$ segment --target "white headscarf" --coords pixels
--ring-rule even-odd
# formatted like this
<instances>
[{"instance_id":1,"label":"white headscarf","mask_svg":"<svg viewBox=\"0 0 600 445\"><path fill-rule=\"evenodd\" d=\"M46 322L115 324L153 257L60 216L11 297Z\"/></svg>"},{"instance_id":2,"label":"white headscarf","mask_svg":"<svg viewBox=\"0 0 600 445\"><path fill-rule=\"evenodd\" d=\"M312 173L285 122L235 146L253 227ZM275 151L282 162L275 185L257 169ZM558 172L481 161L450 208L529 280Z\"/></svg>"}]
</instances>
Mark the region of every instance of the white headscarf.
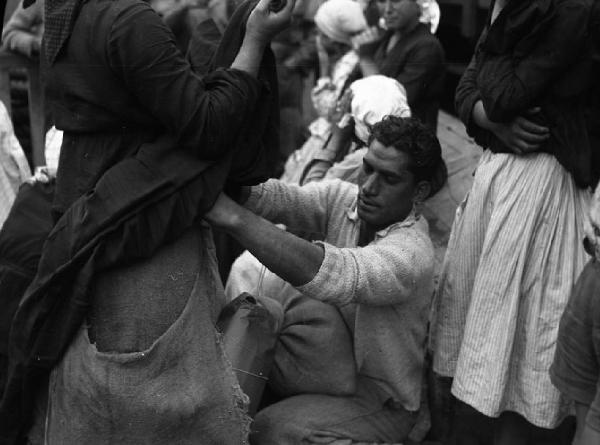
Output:
<instances>
[{"instance_id":1,"label":"white headscarf","mask_svg":"<svg viewBox=\"0 0 600 445\"><path fill-rule=\"evenodd\" d=\"M425 24L429 24L431 28L431 33L435 34L439 25L441 14L440 8L436 0L417 0L417 2L421 7L422 13L420 18L420 22Z\"/></svg>"},{"instance_id":2,"label":"white headscarf","mask_svg":"<svg viewBox=\"0 0 600 445\"><path fill-rule=\"evenodd\" d=\"M380 121L385 115L392 115L402 117L411 117L411 111L407 101L406 92L404 88L397 80L381 75L373 75L357 80L350 85L353 95L351 106L351 114L354 119L355 131L356 136L366 144L370 135L369 127Z\"/></svg>"},{"instance_id":3,"label":"white headscarf","mask_svg":"<svg viewBox=\"0 0 600 445\"><path fill-rule=\"evenodd\" d=\"M315 15L314 21L318 29L334 41L350 44L350 38L355 34L367 28L367 23L360 5L358 2L351 0L328 0L320 6Z\"/></svg>"}]
</instances>

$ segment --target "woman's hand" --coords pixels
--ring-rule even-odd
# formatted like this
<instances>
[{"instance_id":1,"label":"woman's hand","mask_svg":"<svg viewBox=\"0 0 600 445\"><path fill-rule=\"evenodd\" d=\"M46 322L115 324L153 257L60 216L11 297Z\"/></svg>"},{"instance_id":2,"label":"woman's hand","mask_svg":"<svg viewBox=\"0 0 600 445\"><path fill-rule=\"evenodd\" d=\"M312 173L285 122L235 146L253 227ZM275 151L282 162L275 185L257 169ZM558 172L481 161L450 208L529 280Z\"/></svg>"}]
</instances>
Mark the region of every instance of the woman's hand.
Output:
<instances>
[{"instance_id":1,"label":"woman's hand","mask_svg":"<svg viewBox=\"0 0 600 445\"><path fill-rule=\"evenodd\" d=\"M13 51L24 55L31 58L32 57L39 55L41 44L41 36L22 31L18 33L20 34L14 36L11 42L9 49Z\"/></svg>"},{"instance_id":2,"label":"woman's hand","mask_svg":"<svg viewBox=\"0 0 600 445\"><path fill-rule=\"evenodd\" d=\"M493 132L510 150L517 154L522 155L538 151L550 136L549 128L538 124L529 119L540 112L540 108L536 107L529 110L523 116L518 116L511 121L506 123L493 122L488 119L481 100L475 104L473 111L473 117L478 125Z\"/></svg>"},{"instance_id":3,"label":"woman's hand","mask_svg":"<svg viewBox=\"0 0 600 445\"><path fill-rule=\"evenodd\" d=\"M334 108L330 110L328 117L329 122L334 124L338 124L342 118L348 114L351 114L351 104L353 97L353 93L351 89L347 88L343 95L338 99Z\"/></svg>"},{"instance_id":4,"label":"woman's hand","mask_svg":"<svg viewBox=\"0 0 600 445\"><path fill-rule=\"evenodd\" d=\"M290 25L293 11L295 4L295 0L279 0L284 2L283 8L278 11L274 11L270 4L275 0L260 0L251 13L246 24L246 37L254 40L258 43L264 45L268 44L275 35Z\"/></svg>"},{"instance_id":5,"label":"woman's hand","mask_svg":"<svg viewBox=\"0 0 600 445\"><path fill-rule=\"evenodd\" d=\"M375 54L383 36L380 28L375 25L352 37L351 42L353 49L358 53L361 58L371 58Z\"/></svg>"}]
</instances>

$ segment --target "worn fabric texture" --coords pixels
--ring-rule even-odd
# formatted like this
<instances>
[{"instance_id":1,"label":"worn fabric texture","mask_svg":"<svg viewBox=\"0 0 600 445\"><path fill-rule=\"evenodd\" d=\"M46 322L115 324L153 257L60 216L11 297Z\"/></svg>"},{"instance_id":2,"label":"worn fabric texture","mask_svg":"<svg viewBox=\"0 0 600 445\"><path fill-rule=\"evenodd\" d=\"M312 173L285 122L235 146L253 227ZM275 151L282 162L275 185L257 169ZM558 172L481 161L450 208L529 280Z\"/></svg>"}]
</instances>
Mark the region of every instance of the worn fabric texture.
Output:
<instances>
[{"instance_id":1,"label":"worn fabric texture","mask_svg":"<svg viewBox=\"0 0 600 445\"><path fill-rule=\"evenodd\" d=\"M452 392L456 397L487 416L498 417L503 411L514 411L538 427L554 428L569 414L570 404L551 383L548 372L553 358L560 319L576 280L588 257L583 248L583 220L587 213L589 193L578 188L570 174L551 155L543 153L521 156L506 154L495 154L486 149L481 157L470 192L457 210L435 297L430 336L434 370L444 376L454 377Z\"/></svg>"},{"instance_id":2,"label":"worn fabric texture","mask_svg":"<svg viewBox=\"0 0 600 445\"><path fill-rule=\"evenodd\" d=\"M561 392L573 400L590 407L586 420L587 424L596 431L600 431L600 263L594 259L586 265L578 280L561 319L554 361L550 370L551 381Z\"/></svg>"},{"instance_id":3,"label":"worn fabric texture","mask_svg":"<svg viewBox=\"0 0 600 445\"><path fill-rule=\"evenodd\" d=\"M241 389L249 398L248 415L253 417L261 404L266 384L269 379L278 338L284 318L283 309L279 303L273 300L257 299L248 293L242 293L228 303L220 313L217 323L217 329L223 333L224 350L231 363Z\"/></svg>"},{"instance_id":4,"label":"worn fabric texture","mask_svg":"<svg viewBox=\"0 0 600 445\"><path fill-rule=\"evenodd\" d=\"M229 176L239 182L256 183L270 174L265 167L278 121L270 119L276 86L268 87L269 79L275 80L275 66L271 51L265 51L258 81L245 73L234 70L219 69L202 80L196 76L177 49L172 35L148 4L134 0L118 1L91 0L84 3L74 25L73 35L48 72L48 80L58 129L65 130L58 175L54 214L61 216L45 245L36 277L26 293L13 322L9 347L10 363L8 379L0 406L0 437L5 444L15 443L27 428L37 387L47 378L48 372L57 362L78 330L90 306L89 293L92 277L101 270L149 257L162 245L175 239L195 222L211 205ZM245 2L235 14L215 57L216 66L229 66L237 53L252 4ZM233 155L243 148L243 155ZM234 125L239 131L228 131Z\"/></svg>"},{"instance_id":5,"label":"worn fabric texture","mask_svg":"<svg viewBox=\"0 0 600 445\"><path fill-rule=\"evenodd\" d=\"M304 296L290 285L285 282L280 294L271 296L282 305L284 312L283 324L275 351L274 365L270 375L269 386L277 395L285 397L298 394L313 393L335 395L350 395L355 392L357 372L354 357L352 335L337 307ZM263 295L261 299L270 297Z\"/></svg>"},{"instance_id":6,"label":"worn fabric texture","mask_svg":"<svg viewBox=\"0 0 600 445\"><path fill-rule=\"evenodd\" d=\"M184 282L188 300L174 322L142 349L128 352L104 352L91 342L89 325L85 324L80 328L61 361L51 372L45 443L65 445L74 444L198 444L241 445L247 443L248 422L245 412L246 398L239 388L236 379L223 351L220 337L215 330L216 315L224 304L224 297L217 270L210 228L202 225L171 245L161 249L151 259L136 265L98 275L92 294L95 306L104 306L104 313L112 312L106 320L95 317L94 324L113 328L114 332L101 334L96 327L96 337L121 343L129 339L127 326L139 331L144 329L135 322L162 325L166 318L157 310L154 316L141 316L137 285L148 295L144 304L153 305L156 299L170 299L161 295L160 286L146 286L144 278L153 273L165 288L173 288L173 269L181 269L179 280ZM122 313L121 325L115 323L117 309ZM129 285L117 287L115 280ZM156 309L168 310L164 303Z\"/></svg>"},{"instance_id":7,"label":"worn fabric texture","mask_svg":"<svg viewBox=\"0 0 600 445\"><path fill-rule=\"evenodd\" d=\"M573 176L580 187L595 186L599 173L592 160L597 159L599 146L590 144L585 115L591 86L593 40L590 34L591 0L536 0L527 2L509 1L492 24L488 22L479 39L474 55L459 84L456 94L456 108L470 135L482 146L499 153L512 152L493 133L477 126L472 117L473 106L481 99L490 121L506 122L534 107L541 107L541 112L533 118L550 129L550 138L542 147L542 151L553 154Z\"/></svg>"}]
</instances>

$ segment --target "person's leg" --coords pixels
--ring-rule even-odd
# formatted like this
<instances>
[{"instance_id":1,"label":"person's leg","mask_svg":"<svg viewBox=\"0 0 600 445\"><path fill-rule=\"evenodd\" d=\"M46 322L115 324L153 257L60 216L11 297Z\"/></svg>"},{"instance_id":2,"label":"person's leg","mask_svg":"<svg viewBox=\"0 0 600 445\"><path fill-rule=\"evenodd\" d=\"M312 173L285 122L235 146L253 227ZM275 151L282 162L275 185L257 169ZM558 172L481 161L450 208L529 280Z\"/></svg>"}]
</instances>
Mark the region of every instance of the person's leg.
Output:
<instances>
[{"instance_id":1,"label":"person's leg","mask_svg":"<svg viewBox=\"0 0 600 445\"><path fill-rule=\"evenodd\" d=\"M470 406L452 396L454 401L453 418L450 436L449 445L490 445L492 442L492 431L495 420L479 412Z\"/></svg>"},{"instance_id":2,"label":"person's leg","mask_svg":"<svg viewBox=\"0 0 600 445\"><path fill-rule=\"evenodd\" d=\"M574 418L568 418L557 427L552 429L542 428L536 426L527 421L524 417L514 412L504 412L498 419L494 421L494 438L493 445L571 445L574 436L575 428Z\"/></svg>"},{"instance_id":3,"label":"person's leg","mask_svg":"<svg viewBox=\"0 0 600 445\"><path fill-rule=\"evenodd\" d=\"M524 418L517 413L509 412L503 412L500 416L494 423L494 434L493 445L528 445L530 442L530 438L532 430L532 425Z\"/></svg>"},{"instance_id":4,"label":"person's leg","mask_svg":"<svg viewBox=\"0 0 600 445\"><path fill-rule=\"evenodd\" d=\"M252 426L250 440L252 445L331 444L342 441L349 443L360 442L379 443L401 442L410 432L415 423L417 414L385 406L372 397L359 391L360 395L349 397L340 397L312 394L291 397L268 407L258 413Z\"/></svg>"}]
</instances>

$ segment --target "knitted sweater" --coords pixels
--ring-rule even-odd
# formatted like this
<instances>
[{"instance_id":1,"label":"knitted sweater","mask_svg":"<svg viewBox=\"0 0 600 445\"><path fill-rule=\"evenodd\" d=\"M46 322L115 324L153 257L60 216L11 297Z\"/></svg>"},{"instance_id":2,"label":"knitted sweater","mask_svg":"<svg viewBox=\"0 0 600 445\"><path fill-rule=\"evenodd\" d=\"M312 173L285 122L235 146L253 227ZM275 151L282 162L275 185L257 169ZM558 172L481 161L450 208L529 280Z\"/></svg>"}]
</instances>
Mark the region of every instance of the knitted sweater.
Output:
<instances>
[{"instance_id":1,"label":"knitted sweater","mask_svg":"<svg viewBox=\"0 0 600 445\"><path fill-rule=\"evenodd\" d=\"M308 283L297 288L307 296L344 308L354 304L354 352L359 374L374 381L381 390L382 401L392 400L410 411L418 410L420 402L427 320L433 289L433 249L428 233L428 225L424 218L411 214L403 221L398 222L378 232L371 243L363 247L357 247L360 223L356 213L357 186L353 184L337 180L311 183L303 187L285 184L274 179L253 188L245 207L276 223L284 223L291 232L301 231L312 239L320 238L325 251L324 260L316 276Z\"/></svg>"}]
</instances>

